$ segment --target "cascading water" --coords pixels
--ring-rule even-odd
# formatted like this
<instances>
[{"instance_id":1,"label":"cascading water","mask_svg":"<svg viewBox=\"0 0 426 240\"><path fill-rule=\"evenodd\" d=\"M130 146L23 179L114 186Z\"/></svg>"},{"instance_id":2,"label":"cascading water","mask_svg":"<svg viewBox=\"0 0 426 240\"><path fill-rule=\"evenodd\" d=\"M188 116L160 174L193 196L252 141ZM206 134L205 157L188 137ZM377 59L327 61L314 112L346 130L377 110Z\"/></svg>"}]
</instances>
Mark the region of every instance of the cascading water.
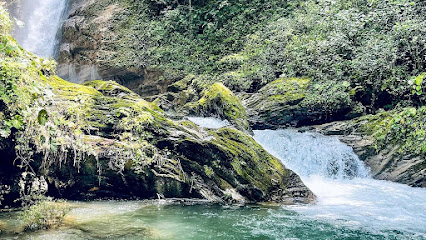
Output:
<instances>
[{"instance_id":1,"label":"cascading water","mask_svg":"<svg viewBox=\"0 0 426 240\"><path fill-rule=\"evenodd\" d=\"M340 142L337 138L324 136L318 133L308 132L300 133L295 129L272 131L274 130L256 131L255 139L259 142L263 144L268 151L279 158L291 169L295 171L300 175L304 176L319 175L327 178L344 179L348 179L356 177L368 177L368 170L353 151L352 148Z\"/></svg>"},{"instance_id":2,"label":"cascading water","mask_svg":"<svg viewBox=\"0 0 426 240\"><path fill-rule=\"evenodd\" d=\"M226 120L222 120L210 117L188 117L188 120L192 121L192 122L201 127L215 129L221 128L227 126L231 124Z\"/></svg>"},{"instance_id":3,"label":"cascading water","mask_svg":"<svg viewBox=\"0 0 426 240\"><path fill-rule=\"evenodd\" d=\"M426 240L426 189L414 188L401 184L371 179L366 168L349 147L334 138L308 132L302 133L291 130L275 130L255 131L254 138L270 152L282 160L284 164L296 171L305 183L318 196L318 203L310 205L281 206L251 205L239 206L195 205L191 206L171 205L153 201L127 201L123 202L111 201L78 202L72 203L72 210L66 217L62 226L56 229L19 235L19 239L45 240L68 239L78 240L97 239L197 240L202 239L263 239L267 240L286 239L316 239L320 240L329 239L348 240L361 239L366 240L389 239ZM13 226L19 227L16 213L0 213L0 221L7 222L11 237L2 238L0 224L0 239L17 239L13 234ZM204 118L188 118L201 127L212 128L223 127L224 122L218 119Z\"/></svg>"},{"instance_id":4,"label":"cascading water","mask_svg":"<svg viewBox=\"0 0 426 240\"><path fill-rule=\"evenodd\" d=\"M61 20L67 4L67 0L9 0L8 2L11 13L17 23L14 29L13 35L21 46L27 50L41 57L52 57L55 53L55 49L58 45L58 40L57 35Z\"/></svg>"},{"instance_id":5,"label":"cascading water","mask_svg":"<svg viewBox=\"0 0 426 240\"><path fill-rule=\"evenodd\" d=\"M317 133L306 132L302 133L294 129L270 130L255 131L254 139L269 152L278 158L289 168L297 172L304 182L318 197L318 203L310 206L291 206L287 208L298 212L309 218L320 219L328 221L332 224L367 229L371 232L393 231L412 232L410 238L423 239L426 235L426 189L414 188L401 184L385 181L375 180L368 176L368 170L355 154L351 148L339 141L336 137L324 136ZM401 239L405 239L401 234Z\"/></svg>"}]
</instances>

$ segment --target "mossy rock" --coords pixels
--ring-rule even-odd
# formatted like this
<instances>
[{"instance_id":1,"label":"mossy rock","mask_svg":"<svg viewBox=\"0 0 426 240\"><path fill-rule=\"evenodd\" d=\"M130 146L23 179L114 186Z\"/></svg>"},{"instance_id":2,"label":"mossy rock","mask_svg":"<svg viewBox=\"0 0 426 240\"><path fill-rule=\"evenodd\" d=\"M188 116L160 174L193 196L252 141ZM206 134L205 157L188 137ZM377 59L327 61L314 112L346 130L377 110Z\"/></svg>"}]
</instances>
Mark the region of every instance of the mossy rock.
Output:
<instances>
[{"instance_id":1,"label":"mossy rock","mask_svg":"<svg viewBox=\"0 0 426 240\"><path fill-rule=\"evenodd\" d=\"M148 102L135 93L113 81L96 80L83 85L65 81L54 74L54 61L41 59L23 50L21 55L4 55L0 69L0 100L2 104L1 140L6 139L14 144L4 146L10 153L2 161L2 166L15 164L14 172L7 175L17 185L21 173L31 168L35 176L47 179L49 187L49 194L67 199L82 200L104 198L157 198L158 194L170 197L204 198L221 203L228 201L230 192L240 196L234 201L247 201L308 202L313 200L313 196L298 177L265 151L247 134L234 129L207 132L191 123L171 120L155 103ZM218 82L205 90L194 108L204 114L211 112L231 121L243 130L248 129L245 111L239 99L228 89ZM14 193L9 196L18 196L19 186L12 186ZM293 185L298 186L302 195L296 194ZM32 189L29 182L25 189ZM6 199L10 203L17 199Z\"/></svg>"},{"instance_id":2,"label":"mossy rock","mask_svg":"<svg viewBox=\"0 0 426 240\"><path fill-rule=\"evenodd\" d=\"M136 97L138 95L133 92L127 88L121 85L114 81L93 80L88 82L84 83L85 86L88 86L92 87L100 92L106 96L110 96L112 97L121 95L122 96L127 95L132 97Z\"/></svg>"},{"instance_id":3,"label":"mossy rock","mask_svg":"<svg viewBox=\"0 0 426 240\"><path fill-rule=\"evenodd\" d=\"M62 222L65 216L70 210L70 208L67 203L59 201L42 200L24 210L21 216L21 219L23 223L24 230L27 231L44 230L58 227Z\"/></svg>"},{"instance_id":4,"label":"mossy rock","mask_svg":"<svg viewBox=\"0 0 426 240\"><path fill-rule=\"evenodd\" d=\"M412 154L426 156L426 142L424 141L426 138L426 107L421 107L417 108L411 107L380 113L374 115L367 115L352 121L352 124L360 126L356 129L366 135L374 137L375 141L375 148L379 151L389 145L400 145L399 154L408 156Z\"/></svg>"},{"instance_id":5,"label":"mossy rock","mask_svg":"<svg viewBox=\"0 0 426 240\"><path fill-rule=\"evenodd\" d=\"M193 102L186 104L185 108L189 109L190 113L203 116L213 116L228 120L238 128L245 131L250 130L248 123L245 109L240 100L234 93L221 83L217 82L202 92L201 97L197 102Z\"/></svg>"},{"instance_id":6,"label":"mossy rock","mask_svg":"<svg viewBox=\"0 0 426 240\"><path fill-rule=\"evenodd\" d=\"M306 95L307 89L311 83L311 79L301 78L283 78L274 81L262 88L259 92L268 96L270 101L274 102L278 102L288 104L293 104L299 102L304 99Z\"/></svg>"},{"instance_id":7,"label":"mossy rock","mask_svg":"<svg viewBox=\"0 0 426 240\"><path fill-rule=\"evenodd\" d=\"M167 90L171 92L173 92L178 93L187 89L189 89L188 88L192 82L196 77L195 75L191 74L188 75L182 79L170 85Z\"/></svg>"},{"instance_id":8,"label":"mossy rock","mask_svg":"<svg viewBox=\"0 0 426 240\"><path fill-rule=\"evenodd\" d=\"M311 79L305 78L281 78L266 85L243 101L243 103L247 110L247 117L252 127L258 129L283 127L288 126L300 126L318 124L338 120L345 119L352 109L352 102L350 98L350 89L347 83L337 84L330 86L325 83L314 83Z\"/></svg>"},{"instance_id":9,"label":"mossy rock","mask_svg":"<svg viewBox=\"0 0 426 240\"><path fill-rule=\"evenodd\" d=\"M338 135L341 140L351 146L360 158L369 166L371 174L374 178L402 183L417 187L426 187L426 180L425 176L426 170L426 107L422 106L417 108L410 107L397 109L390 111L384 111L374 115L367 115L348 121L336 122L315 126L326 134L334 135Z\"/></svg>"},{"instance_id":10,"label":"mossy rock","mask_svg":"<svg viewBox=\"0 0 426 240\"><path fill-rule=\"evenodd\" d=\"M229 128L223 128L216 131L211 131L210 134L214 137L211 142L231 156L229 159L233 159L230 163L240 178L244 179L244 182L252 182L257 187L264 192L270 192L269 188L273 187L270 183L275 181L279 184L285 184L285 179L288 175L287 171L278 160L269 154L257 143L253 139L253 138L235 129Z\"/></svg>"},{"instance_id":11,"label":"mossy rock","mask_svg":"<svg viewBox=\"0 0 426 240\"><path fill-rule=\"evenodd\" d=\"M273 201L291 203L312 201L315 197L301 182L294 172L285 168L280 161L267 152L249 135L241 131L234 128L223 128L215 130L210 130L208 133L209 137L202 140L185 135L181 135L181 139L177 142L173 143L168 140L164 140L160 145L165 145L177 152L183 157L181 161L185 168L190 168L192 173L191 180L195 182L195 188L204 188L201 194L207 198L216 199L219 197L224 201L228 192L234 191L247 201ZM282 191L278 189L287 189Z\"/></svg>"}]
</instances>

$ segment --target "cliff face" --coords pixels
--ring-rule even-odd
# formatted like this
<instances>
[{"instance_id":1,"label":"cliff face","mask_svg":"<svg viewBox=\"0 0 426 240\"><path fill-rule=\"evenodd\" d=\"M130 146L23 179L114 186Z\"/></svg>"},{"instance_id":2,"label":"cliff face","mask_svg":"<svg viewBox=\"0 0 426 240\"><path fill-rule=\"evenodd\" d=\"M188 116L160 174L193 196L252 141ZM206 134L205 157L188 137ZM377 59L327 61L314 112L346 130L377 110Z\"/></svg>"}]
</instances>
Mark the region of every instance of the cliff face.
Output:
<instances>
[{"instance_id":1,"label":"cliff face","mask_svg":"<svg viewBox=\"0 0 426 240\"><path fill-rule=\"evenodd\" d=\"M100 63L99 54L96 50L101 51L106 43L103 39L107 39L107 35L115 34L113 31L108 31L108 26L110 19L119 8L112 5L108 10L104 12L104 16L97 16L95 11L88 11L95 1L70 1L67 13L67 17L63 25L62 37L61 44L59 48L58 69L58 74L71 81L80 83L91 80L100 79L101 77L98 72ZM98 12L102 12L98 8Z\"/></svg>"},{"instance_id":2,"label":"cliff face","mask_svg":"<svg viewBox=\"0 0 426 240\"><path fill-rule=\"evenodd\" d=\"M90 1L70 0L66 19L63 25L61 43L59 48L58 67L57 71L58 75L69 81L81 83L87 81L99 79L114 80L130 88L142 96L149 96L165 92L165 88L171 81L161 77L161 72L147 68L148 48L148 39L144 36L138 35L138 31L143 31L149 24L147 17L139 16L133 5L125 1L112 1L108 0Z\"/></svg>"}]
</instances>

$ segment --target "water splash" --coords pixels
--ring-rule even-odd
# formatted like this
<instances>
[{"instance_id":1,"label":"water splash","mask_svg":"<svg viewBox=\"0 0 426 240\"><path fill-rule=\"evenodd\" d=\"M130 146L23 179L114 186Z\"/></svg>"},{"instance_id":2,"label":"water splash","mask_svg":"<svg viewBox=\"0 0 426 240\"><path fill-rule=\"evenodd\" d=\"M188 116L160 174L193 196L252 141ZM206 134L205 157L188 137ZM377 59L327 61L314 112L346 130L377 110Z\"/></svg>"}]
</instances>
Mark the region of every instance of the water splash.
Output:
<instances>
[{"instance_id":1,"label":"water splash","mask_svg":"<svg viewBox=\"0 0 426 240\"><path fill-rule=\"evenodd\" d=\"M335 137L325 136L317 133L309 132L299 132L295 129L286 129L284 130L272 130L254 131L255 135L255 140L262 145L269 152L278 158L288 167L296 172L300 175L305 177L315 175L319 175L327 178L344 179L350 179L356 177L368 177L369 171L354 152L352 148L341 142Z\"/></svg>"},{"instance_id":2,"label":"water splash","mask_svg":"<svg viewBox=\"0 0 426 240\"><path fill-rule=\"evenodd\" d=\"M351 148L339 141L336 137L326 136L317 133L307 132L301 133L294 129L272 130L255 131L255 140L259 143L269 152L278 158L288 167L300 175L302 180L318 197L318 202L314 205L307 205L289 206L284 208L300 213L299 218L317 220L328 223L338 228L345 227L359 231L367 231L374 234L393 233L400 234L398 238L391 237L386 239L426 239L426 201L426 188L414 188L398 183L376 180L369 177L368 170L355 154ZM277 217L281 217L282 213L276 213ZM399 232L411 233L405 235Z\"/></svg>"},{"instance_id":3,"label":"water splash","mask_svg":"<svg viewBox=\"0 0 426 240\"><path fill-rule=\"evenodd\" d=\"M14 36L20 45L25 49L41 57L52 57L55 53L55 49L59 43L57 36L58 30L60 26L61 20L67 4L67 0L22 0L18 1L8 1L12 4L10 8L11 13L14 18L17 19L16 22L23 22L23 27L16 26L13 33Z\"/></svg>"},{"instance_id":4,"label":"water splash","mask_svg":"<svg viewBox=\"0 0 426 240\"><path fill-rule=\"evenodd\" d=\"M215 118L209 117L188 117L188 120L192 121L192 122L201 127L214 129L218 129L227 126L231 125L230 124L227 120L223 120Z\"/></svg>"}]
</instances>

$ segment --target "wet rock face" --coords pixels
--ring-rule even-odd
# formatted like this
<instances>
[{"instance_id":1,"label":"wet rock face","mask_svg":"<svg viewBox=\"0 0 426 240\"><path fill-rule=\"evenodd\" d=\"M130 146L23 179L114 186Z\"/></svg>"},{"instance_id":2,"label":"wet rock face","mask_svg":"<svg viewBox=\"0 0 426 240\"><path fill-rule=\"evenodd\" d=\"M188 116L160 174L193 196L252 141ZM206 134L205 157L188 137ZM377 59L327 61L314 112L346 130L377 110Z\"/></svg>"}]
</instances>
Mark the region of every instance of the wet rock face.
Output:
<instances>
[{"instance_id":1,"label":"wet rock face","mask_svg":"<svg viewBox=\"0 0 426 240\"><path fill-rule=\"evenodd\" d=\"M366 165L370 168L372 177L376 179L385 180L406 184L415 187L426 187L426 168L424 156L416 154L407 154L401 153L401 148L402 142L396 144L390 143L384 147L377 149L375 148L376 142L374 136L364 131L362 126L368 123L367 122L356 119L349 121L328 123L326 124L314 126L315 129L324 134L338 136L340 140L353 148L355 152Z\"/></svg>"},{"instance_id":2,"label":"wet rock face","mask_svg":"<svg viewBox=\"0 0 426 240\"><path fill-rule=\"evenodd\" d=\"M69 81L79 83L97 79L113 80L129 88L142 96L150 96L165 92L171 80L163 77L163 72L146 68L147 56L146 48L147 39L139 38L131 28L143 28L143 18L139 19L136 14L129 13L131 6L124 2L103 0L99 1L70 0L66 19L63 24L61 42L59 49L57 75Z\"/></svg>"},{"instance_id":3,"label":"wet rock face","mask_svg":"<svg viewBox=\"0 0 426 240\"><path fill-rule=\"evenodd\" d=\"M75 0L69 2L68 15L62 27L62 37L59 49L58 66L57 74L62 77L73 82L82 82L90 80L100 79L101 75L107 76L109 72L107 68L103 68L107 71L102 71L99 61L101 60L98 51L102 50L106 43L102 43L101 39L107 34L108 17L116 11L113 7L102 18L102 14L90 11L96 1L87 1ZM98 26L94 29L96 23Z\"/></svg>"}]
</instances>

